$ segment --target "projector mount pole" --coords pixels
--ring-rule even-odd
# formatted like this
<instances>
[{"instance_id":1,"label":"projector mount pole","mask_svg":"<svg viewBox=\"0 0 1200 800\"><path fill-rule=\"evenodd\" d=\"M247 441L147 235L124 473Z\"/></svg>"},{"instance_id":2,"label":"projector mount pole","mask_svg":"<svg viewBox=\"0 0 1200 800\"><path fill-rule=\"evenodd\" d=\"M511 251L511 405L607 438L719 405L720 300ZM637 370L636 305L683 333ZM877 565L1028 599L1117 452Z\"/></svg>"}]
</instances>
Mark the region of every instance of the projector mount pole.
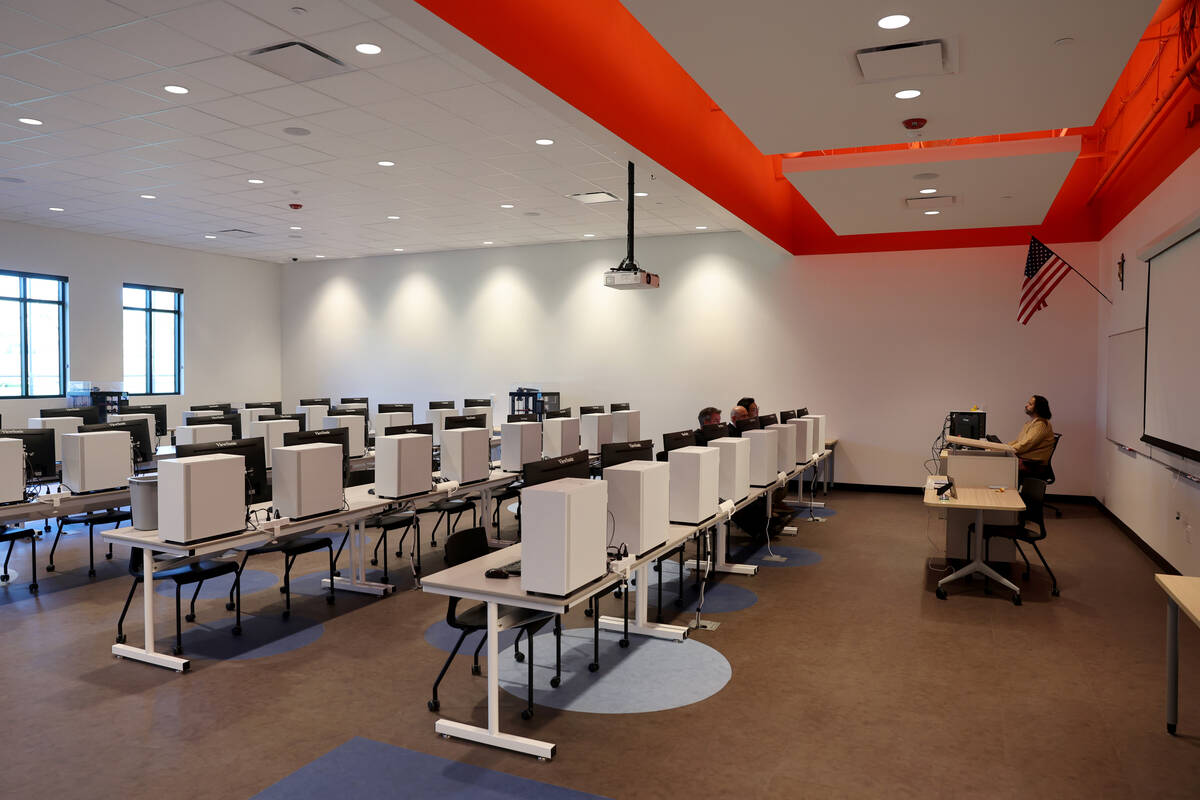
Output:
<instances>
[{"instance_id":1,"label":"projector mount pole","mask_svg":"<svg viewBox=\"0 0 1200 800\"><path fill-rule=\"evenodd\" d=\"M630 160L628 167L627 212L627 256L617 269L629 271L638 271L638 266L634 256L634 185L635 168L634 163Z\"/></svg>"}]
</instances>

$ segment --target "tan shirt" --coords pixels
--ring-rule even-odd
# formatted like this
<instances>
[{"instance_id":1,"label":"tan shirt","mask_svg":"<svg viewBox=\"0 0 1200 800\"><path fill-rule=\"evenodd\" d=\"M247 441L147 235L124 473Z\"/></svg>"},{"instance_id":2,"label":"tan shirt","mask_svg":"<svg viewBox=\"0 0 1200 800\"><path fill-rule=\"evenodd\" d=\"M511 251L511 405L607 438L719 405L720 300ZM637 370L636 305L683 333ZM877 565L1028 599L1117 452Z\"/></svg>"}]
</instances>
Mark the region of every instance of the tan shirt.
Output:
<instances>
[{"instance_id":1,"label":"tan shirt","mask_svg":"<svg viewBox=\"0 0 1200 800\"><path fill-rule=\"evenodd\" d=\"M1049 422L1039 417L1034 417L1024 425L1017 440L1009 442L1019 457L1025 459L1044 463L1048 461L1054 448L1054 433Z\"/></svg>"}]
</instances>

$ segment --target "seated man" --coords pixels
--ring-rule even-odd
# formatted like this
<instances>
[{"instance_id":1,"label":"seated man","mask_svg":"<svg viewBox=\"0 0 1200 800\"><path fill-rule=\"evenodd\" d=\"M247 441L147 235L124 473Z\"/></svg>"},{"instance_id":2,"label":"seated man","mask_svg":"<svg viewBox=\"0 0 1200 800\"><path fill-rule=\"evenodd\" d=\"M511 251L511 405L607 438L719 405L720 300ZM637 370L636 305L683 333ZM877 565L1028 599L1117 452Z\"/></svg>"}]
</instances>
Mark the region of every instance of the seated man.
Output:
<instances>
[{"instance_id":1,"label":"seated man","mask_svg":"<svg viewBox=\"0 0 1200 800\"><path fill-rule=\"evenodd\" d=\"M1032 395L1025 406L1025 413L1031 418L1023 427L1017 439L1009 443L1020 460L1020 471L1035 477L1043 473L1054 447L1054 432L1050 424L1051 412L1046 398L1039 395Z\"/></svg>"},{"instance_id":2,"label":"seated man","mask_svg":"<svg viewBox=\"0 0 1200 800\"><path fill-rule=\"evenodd\" d=\"M698 420L701 427L712 424L721 424L721 411L715 407L709 406L702 409L698 414Z\"/></svg>"},{"instance_id":3,"label":"seated man","mask_svg":"<svg viewBox=\"0 0 1200 800\"><path fill-rule=\"evenodd\" d=\"M749 396L741 398L738 402L738 406L744 409L746 413L745 418L757 418L759 414L759 410L754 398Z\"/></svg>"}]
</instances>

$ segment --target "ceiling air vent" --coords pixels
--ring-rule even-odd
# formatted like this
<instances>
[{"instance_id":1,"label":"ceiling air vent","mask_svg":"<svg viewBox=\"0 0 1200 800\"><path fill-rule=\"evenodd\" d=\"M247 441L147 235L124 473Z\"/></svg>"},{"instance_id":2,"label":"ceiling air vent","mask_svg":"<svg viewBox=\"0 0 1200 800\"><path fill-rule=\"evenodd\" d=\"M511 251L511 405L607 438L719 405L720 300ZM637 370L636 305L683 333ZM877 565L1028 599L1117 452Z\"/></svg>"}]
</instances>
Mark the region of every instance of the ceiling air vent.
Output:
<instances>
[{"instance_id":1,"label":"ceiling air vent","mask_svg":"<svg viewBox=\"0 0 1200 800\"><path fill-rule=\"evenodd\" d=\"M217 231L218 235L234 238L248 238L258 236L259 234L240 229L226 229L226 230Z\"/></svg>"},{"instance_id":2,"label":"ceiling air vent","mask_svg":"<svg viewBox=\"0 0 1200 800\"><path fill-rule=\"evenodd\" d=\"M291 41L257 49L240 55L242 59L272 72L294 82L304 82L352 71L351 67L335 57L302 42Z\"/></svg>"},{"instance_id":3,"label":"ceiling air vent","mask_svg":"<svg viewBox=\"0 0 1200 800\"><path fill-rule=\"evenodd\" d=\"M619 198L609 192L601 191L595 192L577 193L566 196L585 204L592 204L614 202L619 201Z\"/></svg>"},{"instance_id":4,"label":"ceiling air vent","mask_svg":"<svg viewBox=\"0 0 1200 800\"><path fill-rule=\"evenodd\" d=\"M948 208L955 206L957 202L956 196L947 195L916 197L905 198L906 207L911 210L930 210Z\"/></svg>"},{"instance_id":5,"label":"ceiling air vent","mask_svg":"<svg viewBox=\"0 0 1200 800\"><path fill-rule=\"evenodd\" d=\"M877 82L931 75L940 75L956 71L957 47L950 42L939 39L868 48L856 51L854 57L862 82Z\"/></svg>"}]
</instances>

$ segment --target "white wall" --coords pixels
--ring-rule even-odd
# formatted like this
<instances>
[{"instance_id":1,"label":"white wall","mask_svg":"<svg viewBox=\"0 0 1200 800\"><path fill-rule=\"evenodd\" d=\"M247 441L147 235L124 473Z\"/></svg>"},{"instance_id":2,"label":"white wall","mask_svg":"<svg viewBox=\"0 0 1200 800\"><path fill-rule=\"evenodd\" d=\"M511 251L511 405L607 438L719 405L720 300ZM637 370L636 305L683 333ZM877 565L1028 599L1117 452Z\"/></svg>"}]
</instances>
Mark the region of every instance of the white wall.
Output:
<instances>
[{"instance_id":1,"label":"white wall","mask_svg":"<svg viewBox=\"0 0 1200 800\"><path fill-rule=\"evenodd\" d=\"M274 400L280 398L280 269L278 265L101 236L63 231L23 224L0 222L0 268L69 277L69 378L104 383L123 380L121 288L125 281L184 289L184 395L145 398L144 402L167 404L171 424L178 424L180 414L189 404L221 401ZM64 399L0 400L4 425L21 426L42 407L64 407Z\"/></svg>"},{"instance_id":2,"label":"white wall","mask_svg":"<svg viewBox=\"0 0 1200 800\"><path fill-rule=\"evenodd\" d=\"M1165 559L1184 574L1200 574L1200 486L1181 478L1153 459L1127 453L1106 439L1103 422L1096 437L1099 457L1097 495L1106 506ZM1108 335L1145 326L1147 264L1137 260L1137 251L1200 207L1196 186L1200 185L1200 154L1198 150L1099 243L1100 286L1114 303L1098 302L1099 321L1097 343L1101 376L1097 396L1097 419L1104 421L1108 410L1105 395ZM1153 456L1193 474L1200 474L1200 465L1155 449ZM1126 260L1124 290L1117 279L1117 262L1123 253ZM1179 367L1196 370L1196 362Z\"/></svg>"},{"instance_id":3,"label":"white wall","mask_svg":"<svg viewBox=\"0 0 1200 800\"><path fill-rule=\"evenodd\" d=\"M519 384L560 391L569 406L627 401L642 412L643 436L695 426L698 408L712 403L727 411L741 395L753 394L764 412L803 405L830 415L829 434L839 438L838 478L849 482L914 486L923 483L923 464L947 411L978 404L989 412L989 429L1012 439L1024 420L1021 407L1032 392L1048 396L1064 441L1055 460L1060 493L1092 493L1096 419L1095 304L1081 279L1067 280L1026 329L1014 319L1026 248L1012 247L793 258L739 233L640 239L636 255L643 266L662 275L662 290L625 293L603 288L601 273L621 260L625 244L620 240L305 263L285 266L283 321L284 401L291 405L301 396L368 394L372 402L414 402L420 410L431 400L496 395L497 412L507 413L507 391ZM1061 254L1089 275L1095 266L1095 244L1061 246Z\"/></svg>"}]
</instances>

